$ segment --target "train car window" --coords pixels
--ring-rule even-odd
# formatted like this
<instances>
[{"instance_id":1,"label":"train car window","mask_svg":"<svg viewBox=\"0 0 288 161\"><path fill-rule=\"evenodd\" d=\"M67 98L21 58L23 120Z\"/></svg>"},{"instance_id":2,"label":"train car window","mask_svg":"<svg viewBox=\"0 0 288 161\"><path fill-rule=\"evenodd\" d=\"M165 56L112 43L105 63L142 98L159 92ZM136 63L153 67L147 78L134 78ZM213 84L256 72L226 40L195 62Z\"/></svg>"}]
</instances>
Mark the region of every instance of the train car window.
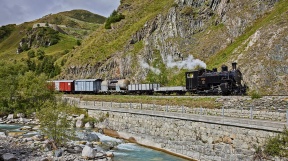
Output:
<instances>
[{"instance_id":1,"label":"train car window","mask_svg":"<svg viewBox=\"0 0 288 161\"><path fill-rule=\"evenodd\" d=\"M194 77L193 73L188 73L187 76L187 78L193 78Z\"/></svg>"}]
</instances>

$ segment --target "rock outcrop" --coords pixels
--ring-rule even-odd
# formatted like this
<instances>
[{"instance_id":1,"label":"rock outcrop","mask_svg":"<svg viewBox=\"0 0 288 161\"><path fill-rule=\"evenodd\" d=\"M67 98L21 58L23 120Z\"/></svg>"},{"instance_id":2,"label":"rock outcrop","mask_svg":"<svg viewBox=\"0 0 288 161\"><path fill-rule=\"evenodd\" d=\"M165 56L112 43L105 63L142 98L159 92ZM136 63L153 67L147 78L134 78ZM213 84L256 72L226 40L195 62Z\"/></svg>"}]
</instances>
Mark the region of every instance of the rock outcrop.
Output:
<instances>
[{"instance_id":1,"label":"rock outcrop","mask_svg":"<svg viewBox=\"0 0 288 161\"><path fill-rule=\"evenodd\" d=\"M80 65L70 65L63 74L63 77L76 78L87 78L91 77L112 78L126 77L133 83L137 83L149 80L149 76L154 75L154 76L161 75L169 80L173 79L173 76L181 76L181 69L191 70L198 66L206 67L205 62L210 67L214 66L219 67L223 63L230 64L236 61L243 72L246 84L252 89L258 90L265 94L284 94L288 92L287 84L288 64L286 53L288 49L287 26L287 7L285 7L286 0L280 1L278 5L276 0L264 0L266 1L252 0L235 1L229 0L175 0L173 5L164 12L149 19L148 21L129 37L122 49L112 53L104 59L96 64L89 60L88 63ZM119 12L127 13L135 9L138 4L131 2L122 1L118 9ZM128 24L129 20L124 20L119 23L114 24L112 33L117 33L118 29ZM81 53L86 50L92 50L92 41L86 49L80 49L76 51ZM163 81L164 85L169 83ZM169 76L164 74L169 72ZM189 56L193 55L192 60ZM110 46L106 44L107 48Z\"/></svg>"}]
</instances>

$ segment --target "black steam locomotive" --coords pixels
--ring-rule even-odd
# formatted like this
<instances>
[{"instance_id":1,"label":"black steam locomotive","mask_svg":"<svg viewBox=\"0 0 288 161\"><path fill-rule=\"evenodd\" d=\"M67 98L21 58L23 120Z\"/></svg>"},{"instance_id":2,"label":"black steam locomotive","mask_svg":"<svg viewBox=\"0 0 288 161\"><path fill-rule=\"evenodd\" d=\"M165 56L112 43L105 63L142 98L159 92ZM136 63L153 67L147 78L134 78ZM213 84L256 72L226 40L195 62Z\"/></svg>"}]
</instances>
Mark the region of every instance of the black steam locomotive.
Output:
<instances>
[{"instance_id":1,"label":"black steam locomotive","mask_svg":"<svg viewBox=\"0 0 288 161\"><path fill-rule=\"evenodd\" d=\"M186 72L186 89L187 91L195 94L206 95L245 95L246 93L246 89L247 89L246 85L242 85L242 74L239 69L236 69L236 67L237 63L232 63L232 70L228 71L228 67L226 65L222 65L221 70L221 72L217 72L217 68L212 69L214 70L203 69L195 71L190 72Z\"/></svg>"}]
</instances>

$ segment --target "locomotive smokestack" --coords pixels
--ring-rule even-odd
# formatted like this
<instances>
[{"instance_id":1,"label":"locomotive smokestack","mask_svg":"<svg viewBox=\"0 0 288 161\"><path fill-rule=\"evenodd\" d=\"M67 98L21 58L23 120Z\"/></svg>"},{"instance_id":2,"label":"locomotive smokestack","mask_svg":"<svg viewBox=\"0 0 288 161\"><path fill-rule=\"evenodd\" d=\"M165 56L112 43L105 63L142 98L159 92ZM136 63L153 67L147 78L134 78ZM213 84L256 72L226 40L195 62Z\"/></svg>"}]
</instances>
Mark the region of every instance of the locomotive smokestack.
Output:
<instances>
[{"instance_id":1,"label":"locomotive smokestack","mask_svg":"<svg viewBox=\"0 0 288 161\"><path fill-rule=\"evenodd\" d=\"M221 68L222 72L227 71L228 71L228 67L226 65L222 65Z\"/></svg>"},{"instance_id":2,"label":"locomotive smokestack","mask_svg":"<svg viewBox=\"0 0 288 161\"><path fill-rule=\"evenodd\" d=\"M237 63L235 62L233 62L232 65L232 70L236 70Z\"/></svg>"}]
</instances>

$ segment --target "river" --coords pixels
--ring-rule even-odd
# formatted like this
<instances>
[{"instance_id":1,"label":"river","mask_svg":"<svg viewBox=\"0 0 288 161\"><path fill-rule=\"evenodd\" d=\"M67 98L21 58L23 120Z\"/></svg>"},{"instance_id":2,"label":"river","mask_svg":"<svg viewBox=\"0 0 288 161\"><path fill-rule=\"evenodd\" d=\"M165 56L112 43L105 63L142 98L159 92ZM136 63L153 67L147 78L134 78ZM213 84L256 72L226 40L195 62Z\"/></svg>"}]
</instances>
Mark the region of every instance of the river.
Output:
<instances>
[{"instance_id":1,"label":"river","mask_svg":"<svg viewBox=\"0 0 288 161\"><path fill-rule=\"evenodd\" d=\"M151 149L132 143L126 143L119 139L114 138L98 133L97 134L99 137L101 142L111 142L111 141L115 142L119 142L119 145L112 151L114 155L113 161L186 161L186 160L166 153L159 151ZM0 124L0 132L11 131L19 131L20 125L4 124Z\"/></svg>"}]
</instances>

